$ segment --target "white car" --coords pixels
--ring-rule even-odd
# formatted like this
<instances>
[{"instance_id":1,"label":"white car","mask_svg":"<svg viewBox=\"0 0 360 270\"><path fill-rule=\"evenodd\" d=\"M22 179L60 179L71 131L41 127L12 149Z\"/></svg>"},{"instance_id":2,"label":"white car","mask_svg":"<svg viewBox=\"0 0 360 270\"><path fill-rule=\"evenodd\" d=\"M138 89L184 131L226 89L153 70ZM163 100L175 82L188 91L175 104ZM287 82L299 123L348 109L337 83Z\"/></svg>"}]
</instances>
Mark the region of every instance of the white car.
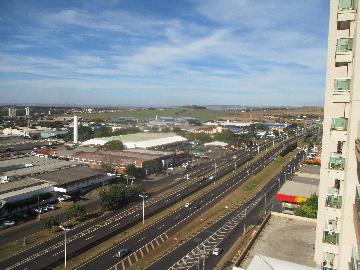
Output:
<instances>
[{"instance_id":1,"label":"white car","mask_svg":"<svg viewBox=\"0 0 360 270\"><path fill-rule=\"evenodd\" d=\"M7 220L9 221L4 221L3 224L8 227L11 226L15 225L15 223L16 222L12 221Z\"/></svg>"},{"instance_id":2,"label":"white car","mask_svg":"<svg viewBox=\"0 0 360 270\"><path fill-rule=\"evenodd\" d=\"M185 205L185 207L190 207L192 205L191 202L187 202Z\"/></svg>"},{"instance_id":3,"label":"white car","mask_svg":"<svg viewBox=\"0 0 360 270\"><path fill-rule=\"evenodd\" d=\"M52 204L46 205L46 208L49 210L54 210L58 207L56 205L52 205L50 205Z\"/></svg>"},{"instance_id":4,"label":"white car","mask_svg":"<svg viewBox=\"0 0 360 270\"><path fill-rule=\"evenodd\" d=\"M217 247L213 249L212 254L216 256L218 256L223 250L224 249L220 248Z\"/></svg>"},{"instance_id":5,"label":"white car","mask_svg":"<svg viewBox=\"0 0 360 270\"><path fill-rule=\"evenodd\" d=\"M69 201L71 198L71 196L67 195L63 195L58 198L59 202Z\"/></svg>"}]
</instances>

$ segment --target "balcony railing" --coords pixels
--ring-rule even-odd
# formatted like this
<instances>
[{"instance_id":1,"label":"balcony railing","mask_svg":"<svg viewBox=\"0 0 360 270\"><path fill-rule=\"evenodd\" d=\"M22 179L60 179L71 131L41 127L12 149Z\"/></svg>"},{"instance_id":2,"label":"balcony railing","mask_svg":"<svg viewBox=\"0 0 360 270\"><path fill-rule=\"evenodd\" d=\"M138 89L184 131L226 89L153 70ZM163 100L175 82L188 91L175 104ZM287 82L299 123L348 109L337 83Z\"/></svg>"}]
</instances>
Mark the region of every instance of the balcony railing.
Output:
<instances>
[{"instance_id":1,"label":"balcony railing","mask_svg":"<svg viewBox=\"0 0 360 270\"><path fill-rule=\"evenodd\" d=\"M350 90L350 79L335 79L334 84L334 93L336 94L340 94L344 92L349 92Z\"/></svg>"},{"instance_id":2,"label":"balcony railing","mask_svg":"<svg viewBox=\"0 0 360 270\"><path fill-rule=\"evenodd\" d=\"M352 50L353 39L351 38L339 38L337 41L336 51L339 52L347 52Z\"/></svg>"},{"instance_id":3,"label":"balcony railing","mask_svg":"<svg viewBox=\"0 0 360 270\"><path fill-rule=\"evenodd\" d=\"M335 153L336 154L332 153L334 154L330 157L329 166L329 168L335 170L344 170L345 166L345 158L342 157L342 156Z\"/></svg>"},{"instance_id":4,"label":"balcony railing","mask_svg":"<svg viewBox=\"0 0 360 270\"><path fill-rule=\"evenodd\" d=\"M356 270L360 269L360 260L357 246L354 246L352 250L352 254L351 261L352 270Z\"/></svg>"},{"instance_id":5,"label":"balcony railing","mask_svg":"<svg viewBox=\"0 0 360 270\"><path fill-rule=\"evenodd\" d=\"M336 195L327 195L326 200L326 206L328 207L340 209L342 204L342 196Z\"/></svg>"},{"instance_id":6,"label":"balcony railing","mask_svg":"<svg viewBox=\"0 0 360 270\"><path fill-rule=\"evenodd\" d=\"M355 5L354 0L339 0L339 2L338 9L341 10L351 10L355 8Z\"/></svg>"},{"instance_id":7,"label":"balcony railing","mask_svg":"<svg viewBox=\"0 0 360 270\"><path fill-rule=\"evenodd\" d=\"M357 201L355 201L356 209L358 216L360 222L360 185L357 185L356 190L356 196L355 200Z\"/></svg>"},{"instance_id":8,"label":"balcony railing","mask_svg":"<svg viewBox=\"0 0 360 270\"><path fill-rule=\"evenodd\" d=\"M325 229L324 234L323 242L326 243L336 245L340 244L339 243L339 233L334 231L326 231Z\"/></svg>"},{"instance_id":9,"label":"balcony railing","mask_svg":"<svg viewBox=\"0 0 360 270\"><path fill-rule=\"evenodd\" d=\"M336 130L343 131L347 129L348 119L343 117L334 117L333 119L332 117L331 128L332 130Z\"/></svg>"},{"instance_id":10,"label":"balcony railing","mask_svg":"<svg viewBox=\"0 0 360 270\"><path fill-rule=\"evenodd\" d=\"M335 268L328 262L324 261L321 269L324 270L335 270Z\"/></svg>"}]
</instances>

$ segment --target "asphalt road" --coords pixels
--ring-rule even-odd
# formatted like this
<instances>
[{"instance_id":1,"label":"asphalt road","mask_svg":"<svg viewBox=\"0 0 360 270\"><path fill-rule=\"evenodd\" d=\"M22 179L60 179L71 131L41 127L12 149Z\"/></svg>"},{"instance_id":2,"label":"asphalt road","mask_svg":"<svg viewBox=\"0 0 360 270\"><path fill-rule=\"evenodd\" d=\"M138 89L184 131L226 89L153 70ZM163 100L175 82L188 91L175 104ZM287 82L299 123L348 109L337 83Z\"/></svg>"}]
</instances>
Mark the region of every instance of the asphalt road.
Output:
<instances>
[{"instance_id":1,"label":"asphalt road","mask_svg":"<svg viewBox=\"0 0 360 270\"><path fill-rule=\"evenodd\" d=\"M244 232L244 228L252 224L257 224L262 218L259 214L265 209L270 210L272 203L272 199L280 187L280 183L285 183L286 174L289 170L287 166L277 175L254 197L245 204L225 215L219 220L200 232L163 257L147 268L147 270L168 269L174 270L197 269L199 262L201 270L204 264L206 269L214 269L226 252ZM298 166L304 154L298 154L292 161L288 163L291 167ZM210 254L214 247L221 247L224 251L217 256Z\"/></svg>"},{"instance_id":2,"label":"asphalt road","mask_svg":"<svg viewBox=\"0 0 360 270\"><path fill-rule=\"evenodd\" d=\"M205 211L226 195L236 188L237 186L249 176L263 169L282 148L280 145L277 149L270 152L260 159L254 164L243 170L239 173L231 177L226 181L220 185L215 187L192 202L194 206L199 206L199 208L193 208L180 207L174 212L165 217L159 221L150 225L140 232L92 259L92 260L81 266L77 269L115 269L114 266L117 265L117 269L125 269L136 262L140 258L144 256L157 246L173 235L189 222L196 218L199 213ZM119 259L115 257L116 251L122 248L129 248L132 252L128 257ZM252 152L246 155L253 155L256 153Z\"/></svg>"},{"instance_id":3,"label":"asphalt road","mask_svg":"<svg viewBox=\"0 0 360 270\"><path fill-rule=\"evenodd\" d=\"M168 176L164 176L157 180L140 181L146 190L150 190L156 186L161 185L165 185L164 187L156 191L151 193L151 196L155 196L172 188L181 183L186 181L186 177L182 177L188 173L193 176L197 174L198 171L200 174L205 170L211 170L213 167L213 161L210 161L199 164L195 164L192 168L178 172ZM0 231L0 245L4 245L17 240L21 240L28 237L33 234L39 232L43 227L39 221L38 222L37 216L35 216L31 219L8 229ZM84 206L87 212L91 212L96 210L99 206L99 198L89 199L83 199L81 198L76 202ZM42 214L42 217L45 218L48 216L56 217L60 222L66 221L64 213L66 210L59 208L57 210Z\"/></svg>"},{"instance_id":4,"label":"asphalt road","mask_svg":"<svg viewBox=\"0 0 360 270\"><path fill-rule=\"evenodd\" d=\"M75 256L93 246L94 246L138 222L141 218L141 204L128 207L124 210L107 213L100 217L76 227L68 232L67 249L68 258ZM0 269L49 269L63 262L64 256L63 235L59 235L47 241L8 259L0 262ZM157 197L146 200L146 211L147 215L153 214L175 203L175 202L209 184L209 181L196 181L192 179L181 184L177 188ZM233 170L233 164L230 162L221 169L219 169L214 178L215 180ZM249 160L254 153L247 153L238 160L238 165ZM210 170L207 168L200 170L203 174ZM265 149L265 146L260 147Z\"/></svg>"}]
</instances>

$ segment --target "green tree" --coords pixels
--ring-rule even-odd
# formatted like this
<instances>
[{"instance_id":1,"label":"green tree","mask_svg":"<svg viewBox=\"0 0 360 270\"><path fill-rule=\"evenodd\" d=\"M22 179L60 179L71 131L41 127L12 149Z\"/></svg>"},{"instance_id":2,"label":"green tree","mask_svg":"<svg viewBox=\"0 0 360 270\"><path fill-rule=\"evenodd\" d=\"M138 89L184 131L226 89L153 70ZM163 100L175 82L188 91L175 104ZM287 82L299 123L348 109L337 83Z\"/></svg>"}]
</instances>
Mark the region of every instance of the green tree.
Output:
<instances>
[{"instance_id":1,"label":"green tree","mask_svg":"<svg viewBox=\"0 0 360 270\"><path fill-rule=\"evenodd\" d=\"M115 169L111 164L107 163L102 163L101 166L101 170L102 170L106 173L114 173L115 171Z\"/></svg>"},{"instance_id":2,"label":"green tree","mask_svg":"<svg viewBox=\"0 0 360 270\"><path fill-rule=\"evenodd\" d=\"M144 186L136 184L132 185L119 184L115 185L112 185L107 191L103 191L99 194L101 207L107 210L117 209L125 206L131 202L136 201L140 199L139 195L145 191Z\"/></svg>"},{"instance_id":3,"label":"green tree","mask_svg":"<svg viewBox=\"0 0 360 270\"><path fill-rule=\"evenodd\" d=\"M303 203L301 203L300 208L295 209L294 211L294 215L299 216L311 218L317 218L318 202L318 196L315 194L313 194L308 200Z\"/></svg>"},{"instance_id":4,"label":"green tree","mask_svg":"<svg viewBox=\"0 0 360 270\"><path fill-rule=\"evenodd\" d=\"M111 128L107 127L101 127L97 129L94 132L94 137L107 137L112 136L112 132Z\"/></svg>"},{"instance_id":5,"label":"green tree","mask_svg":"<svg viewBox=\"0 0 360 270\"><path fill-rule=\"evenodd\" d=\"M148 174L156 174L162 172L163 168L161 160L148 160L143 162L142 166Z\"/></svg>"},{"instance_id":6,"label":"green tree","mask_svg":"<svg viewBox=\"0 0 360 270\"><path fill-rule=\"evenodd\" d=\"M220 133L217 133L214 135L214 139L218 141L226 142L227 143L236 144L238 139L236 134L233 132L229 130L224 130Z\"/></svg>"},{"instance_id":7,"label":"green tree","mask_svg":"<svg viewBox=\"0 0 360 270\"><path fill-rule=\"evenodd\" d=\"M145 170L142 168L137 168L134 164L130 164L126 166L125 171L126 174L132 177L139 178L141 178L145 176Z\"/></svg>"},{"instance_id":8,"label":"green tree","mask_svg":"<svg viewBox=\"0 0 360 270\"><path fill-rule=\"evenodd\" d=\"M94 133L90 127L82 126L81 125L78 129L78 135L79 141L84 141L94 138Z\"/></svg>"},{"instance_id":9,"label":"green tree","mask_svg":"<svg viewBox=\"0 0 360 270\"><path fill-rule=\"evenodd\" d=\"M50 235L51 232L51 229L54 227L59 225L60 224L58 219L57 219L53 217L49 217L49 218L42 219L41 222L42 226L47 229L48 229Z\"/></svg>"},{"instance_id":10,"label":"green tree","mask_svg":"<svg viewBox=\"0 0 360 270\"><path fill-rule=\"evenodd\" d=\"M65 214L68 219L72 219L73 218L77 220L77 221L81 221L85 218L86 212L86 211L83 205L75 204L74 204L67 210L66 214Z\"/></svg>"},{"instance_id":11,"label":"green tree","mask_svg":"<svg viewBox=\"0 0 360 270\"><path fill-rule=\"evenodd\" d=\"M184 136L185 135L185 131L184 131L179 127L173 127L172 131L178 135L180 136Z\"/></svg>"},{"instance_id":12,"label":"green tree","mask_svg":"<svg viewBox=\"0 0 360 270\"><path fill-rule=\"evenodd\" d=\"M123 151L125 148L124 144L119 140L111 140L113 141L109 141L104 144L104 148L107 150L116 150Z\"/></svg>"}]
</instances>

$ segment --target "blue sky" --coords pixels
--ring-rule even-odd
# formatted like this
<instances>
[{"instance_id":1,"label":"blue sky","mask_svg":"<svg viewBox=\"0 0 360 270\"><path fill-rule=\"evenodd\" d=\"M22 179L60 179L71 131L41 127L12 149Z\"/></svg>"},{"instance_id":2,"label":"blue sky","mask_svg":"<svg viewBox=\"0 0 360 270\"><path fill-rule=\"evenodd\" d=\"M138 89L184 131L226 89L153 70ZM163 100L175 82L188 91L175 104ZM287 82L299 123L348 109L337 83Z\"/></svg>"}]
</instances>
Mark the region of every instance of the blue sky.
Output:
<instances>
[{"instance_id":1,"label":"blue sky","mask_svg":"<svg viewBox=\"0 0 360 270\"><path fill-rule=\"evenodd\" d=\"M206 105L214 104L257 105L322 105L325 80L328 21L328 0L258 0L254 1L236 0L174 0L62 1L0 0L0 103L40 103L59 104L166 106L193 104Z\"/></svg>"}]
</instances>

